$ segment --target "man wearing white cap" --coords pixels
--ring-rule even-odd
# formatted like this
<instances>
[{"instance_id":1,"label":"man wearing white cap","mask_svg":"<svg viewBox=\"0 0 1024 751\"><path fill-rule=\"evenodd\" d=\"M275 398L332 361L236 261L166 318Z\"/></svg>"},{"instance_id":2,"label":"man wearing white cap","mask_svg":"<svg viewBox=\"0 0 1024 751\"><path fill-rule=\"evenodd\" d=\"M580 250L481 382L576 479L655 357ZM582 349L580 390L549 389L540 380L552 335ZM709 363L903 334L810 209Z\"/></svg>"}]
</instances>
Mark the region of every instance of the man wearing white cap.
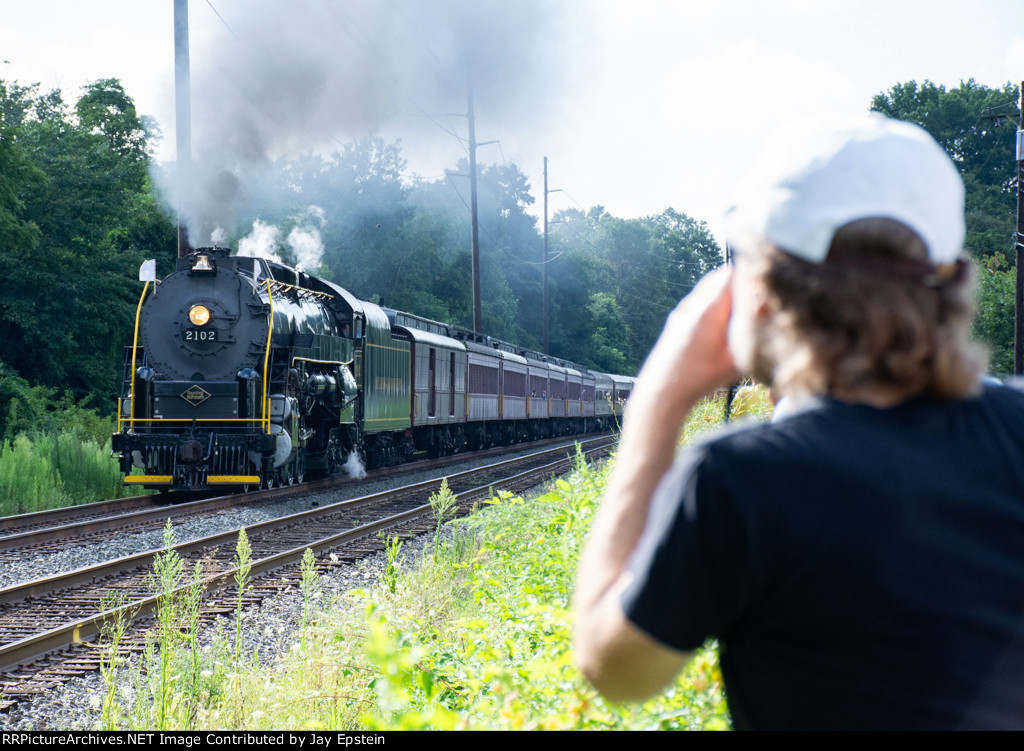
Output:
<instances>
[{"instance_id":1,"label":"man wearing white cap","mask_svg":"<svg viewBox=\"0 0 1024 751\"><path fill-rule=\"evenodd\" d=\"M614 701L644 698L668 684L707 637L717 637L730 709L737 728L1024 728L1024 396L1009 387L981 385L984 357L967 337L973 310L969 268L963 258L963 184L945 152L918 127L874 116L838 127L794 130L773 144L741 192L731 219L736 268L710 274L674 311L646 363L627 408L618 459L581 562L576 595L578 661L599 690ZM688 412L699 399L740 374L753 376L800 406L782 420L723 431L675 457L676 440Z\"/></svg>"}]
</instances>

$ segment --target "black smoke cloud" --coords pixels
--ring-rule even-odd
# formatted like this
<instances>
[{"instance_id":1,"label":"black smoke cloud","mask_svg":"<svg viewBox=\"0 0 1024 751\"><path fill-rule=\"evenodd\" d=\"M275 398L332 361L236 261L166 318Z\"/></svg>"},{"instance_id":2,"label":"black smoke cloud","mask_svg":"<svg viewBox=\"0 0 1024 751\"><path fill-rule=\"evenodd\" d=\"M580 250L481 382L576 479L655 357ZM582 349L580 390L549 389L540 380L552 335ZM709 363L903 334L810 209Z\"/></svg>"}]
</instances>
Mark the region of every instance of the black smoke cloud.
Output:
<instances>
[{"instance_id":1,"label":"black smoke cloud","mask_svg":"<svg viewBox=\"0 0 1024 751\"><path fill-rule=\"evenodd\" d=\"M278 0L221 0L213 5L193 4L192 17L218 10L217 33L213 38L192 39L192 170L181 200L193 245L205 244L218 226L230 233L253 218L244 216L270 160L312 151L329 151L346 141L380 129L414 137L433 131L433 138L453 140L445 128L466 136L466 120L449 114L466 112L467 70L472 69L476 113L493 129L521 129L540 111L551 117L549 94L571 66L560 54L559 29L576 5L535 0Z\"/></svg>"}]
</instances>

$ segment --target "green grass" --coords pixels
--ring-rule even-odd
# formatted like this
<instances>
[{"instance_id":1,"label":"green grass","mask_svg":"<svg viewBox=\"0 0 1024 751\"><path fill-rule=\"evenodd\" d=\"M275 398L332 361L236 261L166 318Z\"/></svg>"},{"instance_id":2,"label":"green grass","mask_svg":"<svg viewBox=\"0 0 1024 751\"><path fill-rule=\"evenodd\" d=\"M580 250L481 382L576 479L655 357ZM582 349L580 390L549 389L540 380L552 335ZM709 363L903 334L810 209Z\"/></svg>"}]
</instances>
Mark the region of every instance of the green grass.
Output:
<instances>
[{"instance_id":1,"label":"green grass","mask_svg":"<svg viewBox=\"0 0 1024 751\"><path fill-rule=\"evenodd\" d=\"M124 717L124 727L142 728L157 704L169 708L161 723L166 729L728 729L730 722L714 643L699 651L678 680L664 694L639 706L604 702L579 673L572 656L570 604L578 557L609 471L609 464L595 469L578 460L575 471L529 500L500 491L474 515L445 524L424 552L412 556L397 538L381 535L387 551L386 573L374 587L345 593L340 601L323 608L311 555L303 562L303 609L289 654L275 665L258 665L237 638L238 613L232 634L218 634L197 664L194 652L168 636L179 658L168 664L151 654L152 671L166 670L160 682L114 677L150 689L120 691L133 702L106 717ZM698 404L686 427L684 442L719 422L724 414L723 399ZM742 397L741 410L762 419L771 411L764 392L754 391ZM432 500L440 524L445 517L450 499L442 492ZM186 624L167 631L196 640L195 630Z\"/></svg>"},{"instance_id":2,"label":"green grass","mask_svg":"<svg viewBox=\"0 0 1024 751\"><path fill-rule=\"evenodd\" d=\"M530 501L501 492L480 513L452 524L451 533L405 577L396 596L371 595L366 653L379 676L374 681L377 702L361 719L364 727L376 729L717 729L730 727L715 651L703 649L677 682L663 695L640 706L613 705L602 700L580 675L572 657L570 602L578 555L608 469L594 470L581 463L570 477L556 481L550 491Z\"/></svg>"}]
</instances>

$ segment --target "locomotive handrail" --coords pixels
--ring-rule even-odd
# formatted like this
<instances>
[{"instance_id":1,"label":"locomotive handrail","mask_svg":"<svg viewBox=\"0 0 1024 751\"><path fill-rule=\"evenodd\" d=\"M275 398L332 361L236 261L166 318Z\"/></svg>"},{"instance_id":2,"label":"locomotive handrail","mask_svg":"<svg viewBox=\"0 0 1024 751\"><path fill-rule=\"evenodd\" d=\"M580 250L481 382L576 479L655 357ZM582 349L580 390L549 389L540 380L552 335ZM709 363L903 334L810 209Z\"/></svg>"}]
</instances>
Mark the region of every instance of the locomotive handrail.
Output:
<instances>
[{"instance_id":1,"label":"locomotive handrail","mask_svg":"<svg viewBox=\"0 0 1024 751\"><path fill-rule=\"evenodd\" d=\"M293 356L291 363L292 367L297 362L306 362L316 364L322 364L346 366L352 365L354 361L354 358L348 362L328 360L319 360L305 357Z\"/></svg>"},{"instance_id":2,"label":"locomotive handrail","mask_svg":"<svg viewBox=\"0 0 1024 751\"><path fill-rule=\"evenodd\" d=\"M130 420L134 425L134 410L136 401L134 391L135 370L138 339L139 324L141 313L141 308L147 292L150 282L146 281L138 303L135 320L135 325L132 352L132 363L130 389L129 393L130 399ZM122 422L120 404L118 413L119 419L119 431Z\"/></svg>"},{"instance_id":3,"label":"locomotive handrail","mask_svg":"<svg viewBox=\"0 0 1024 751\"><path fill-rule=\"evenodd\" d=\"M269 278L265 280L267 286L268 296L268 301L270 308L270 314L268 318L268 332L267 341L265 349L263 382L262 411L263 412L261 422L265 431L270 432L270 420L269 399L267 393L269 388L268 379L269 358L271 349L272 334L274 317L273 302L273 292L271 286L271 281Z\"/></svg>"},{"instance_id":4,"label":"locomotive handrail","mask_svg":"<svg viewBox=\"0 0 1024 751\"><path fill-rule=\"evenodd\" d=\"M123 419L120 421L124 423L147 422L226 422L244 422L261 424L265 421L261 418L174 418L151 417L153 418L139 418Z\"/></svg>"}]
</instances>

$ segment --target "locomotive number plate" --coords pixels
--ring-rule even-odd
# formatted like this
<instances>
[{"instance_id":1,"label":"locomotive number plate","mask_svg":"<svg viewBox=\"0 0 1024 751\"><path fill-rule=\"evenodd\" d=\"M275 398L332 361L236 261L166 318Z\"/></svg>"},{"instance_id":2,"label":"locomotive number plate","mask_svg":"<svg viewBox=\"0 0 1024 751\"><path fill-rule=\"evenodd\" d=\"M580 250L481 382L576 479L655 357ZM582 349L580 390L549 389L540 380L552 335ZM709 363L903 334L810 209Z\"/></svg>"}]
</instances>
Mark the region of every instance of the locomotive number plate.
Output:
<instances>
[{"instance_id":1,"label":"locomotive number plate","mask_svg":"<svg viewBox=\"0 0 1024 751\"><path fill-rule=\"evenodd\" d=\"M213 329L207 329L185 328L182 334L184 341L195 341L199 342L208 341L217 341L217 330Z\"/></svg>"}]
</instances>

